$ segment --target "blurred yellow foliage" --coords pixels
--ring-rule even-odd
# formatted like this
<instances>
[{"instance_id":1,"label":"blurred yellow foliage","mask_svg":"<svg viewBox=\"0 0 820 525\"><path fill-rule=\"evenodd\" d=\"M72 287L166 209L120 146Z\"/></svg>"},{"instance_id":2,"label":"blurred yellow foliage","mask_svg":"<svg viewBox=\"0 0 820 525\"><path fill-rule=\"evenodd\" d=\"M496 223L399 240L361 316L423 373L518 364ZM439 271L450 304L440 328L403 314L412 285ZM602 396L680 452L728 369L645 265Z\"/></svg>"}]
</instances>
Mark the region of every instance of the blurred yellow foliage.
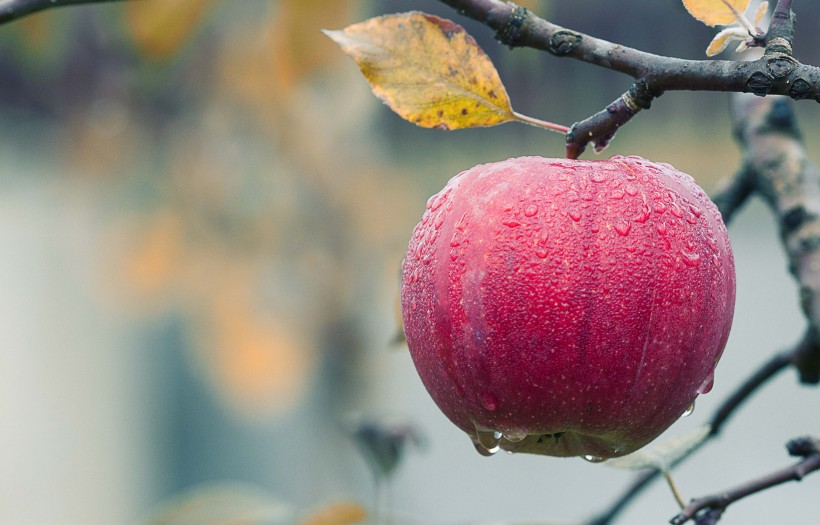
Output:
<instances>
[{"instance_id":1,"label":"blurred yellow foliage","mask_svg":"<svg viewBox=\"0 0 820 525\"><path fill-rule=\"evenodd\" d=\"M239 412L252 416L266 416L288 410L300 401L310 379L316 359L312 350L289 324L273 319L271 314L254 310L252 290L256 283L255 275L239 271L220 287L211 304L205 306L206 312L199 330L200 342L209 372L215 379L230 405Z\"/></svg>"},{"instance_id":2,"label":"blurred yellow foliage","mask_svg":"<svg viewBox=\"0 0 820 525\"><path fill-rule=\"evenodd\" d=\"M50 44L53 30L54 30L53 17L48 13L39 13L38 15L26 17L16 22L18 29L21 33L26 46L30 49L36 52L44 51Z\"/></svg>"},{"instance_id":3,"label":"blurred yellow foliage","mask_svg":"<svg viewBox=\"0 0 820 525\"><path fill-rule=\"evenodd\" d=\"M179 217L166 209L151 217L137 244L125 261L125 278L132 286L142 293L155 294L167 286L178 274L184 255L184 225Z\"/></svg>"},{"instance_id":4,"label":"blurred yellow foliage","mask_svg":"<svg viewBox=\"0 0 820 525\"><path fill-rule=\"evenodd\" d=\"M272 10L273 18L269 24L270 42L270 59L275 66L276 73L269 86L287 92L295 87L303 78L336 59L338 55L334 47L322 38L316 38L320 29L334 26L351 18L358 2L351 0L280 0L276 9Z\"/></svg>"},{"instance_id":5,"label":"blurred yellow foliage","mask_svg":"<svg viewBox=\"0 0 820 525\"><path fill-rule=\"evenodd\" d=\"M352 525L362 523L367 519L367 512L361 505L349 502L338 502L327 506L317 511L304 520L298 523L298 525Z\"/></svg>"},{"instance_id":6,"label":"blurred yellow foliage","mask_svg":"<svg viewBox=\"0 0 820 525\"><path fill-rule=\"evenodd\" d=\"M126 27L136 46L146 58L161 59L167 59L174 55L186 40L199 26L205 14L213 4L213 0L144 0L136 2L126 2L124 6Z\"/></svg>"}]
</instances>

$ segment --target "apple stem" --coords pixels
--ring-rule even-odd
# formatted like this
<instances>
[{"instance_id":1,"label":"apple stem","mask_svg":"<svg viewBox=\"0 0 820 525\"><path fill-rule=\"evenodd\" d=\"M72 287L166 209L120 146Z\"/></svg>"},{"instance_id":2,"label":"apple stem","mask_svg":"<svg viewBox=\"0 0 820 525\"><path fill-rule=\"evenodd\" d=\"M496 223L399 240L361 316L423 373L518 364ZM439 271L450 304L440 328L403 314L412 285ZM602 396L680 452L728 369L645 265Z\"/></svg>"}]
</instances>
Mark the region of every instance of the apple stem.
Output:
<instances>
[{"instance_id":1,"label":"apple stem","mask_svg":"<svg viewBox=\"0 0 820 525\"><path fill-rule=\"evenodd\" d=\"M663 469L661 472L664 477L665 478L674 497L681 509L683 509L686 507L686 503L672 477L670 469Z\"/></svg>"}]
</instances>

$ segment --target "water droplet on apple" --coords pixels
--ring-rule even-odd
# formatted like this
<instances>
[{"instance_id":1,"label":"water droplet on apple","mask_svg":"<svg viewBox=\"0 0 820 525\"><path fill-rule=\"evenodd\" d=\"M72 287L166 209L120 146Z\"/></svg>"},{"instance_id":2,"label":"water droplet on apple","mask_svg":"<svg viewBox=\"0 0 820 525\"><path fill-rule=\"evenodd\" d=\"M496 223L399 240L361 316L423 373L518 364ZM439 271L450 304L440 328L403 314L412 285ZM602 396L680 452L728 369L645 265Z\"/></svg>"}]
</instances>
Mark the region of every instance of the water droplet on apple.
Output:
<instances>
[{"instance_id":1,"label":"water droplet on apple","mask_svg":"<svg viewBox=\"0 0 820 525\"><path fill-rule=\"evenodd\" d=\"M548 251L545 247L541 246L536 249L536 254L539 258L543 259L547 257L548 253Z\"/></svg>"},{"instance_id":2,"label":"water droplet on apple","mask_svg":"<svg viewBox=\"0 0 820 525\"><path fill-rule=\"evenodd\" d=\"M601 456L589 455L585 455L584 454L583 459L591 463L600 463L606 461L606 458L600 457Z\"/></svg>"},{"instance_id":3,"label":"water droplet on apple","mask_svg":"<svg viewBox=\"0 0 820 525\"><path fill-rule=\"evenodd\" d=\"M537 214L538 208L536 205L532 204L529 205L524 208L524 213L526 217L532 217Z\"/></svg>"},{"instance_id":4,"label":"water droplet on apple","mask_svg":"<svg viewBox=\"0 0 820 525\"><path fill-rule=\"evenodd\" d=\"M667 227L665 222L659 222L656 224L656 228L659 234L664 235L667 233Z\"/></svg>"},{"instance_id":5,"label":"water droplet on apple","mask_svg":"<svg viewBox=\"0 0 820 525\"><path fill-rule=\"evenodd\" d=\"M601 183L606 181L606 177L603 173L596 171L591 174L590 178L593 182L597 183Z\"/></svg>"},{"instance_id":6,"label":"water droplet on apple","mask_svg":"<svg viewBox=\"0 0 820 525\"><path fill-rule=\"evenodd\" d=\"M697 389L698 394L705 394L709 393L712 389L714 384L714 372L711 372Z\"/></svg>"},{"instance_id":7,"label":"water droplet on apple","mask_svg":"<svg viewBox=\"0 0 820 525\"><path fill-rule=\"evenodd\" d=\"M473 438L473 444L477 452L483 456L488 457L493 456L498 451L499 447L494 450L489 449L485 448L477 438Z\"/></svg>"},{"instance_id":8,"label":"water droplet on apple","mask_svg":"<svg viewBox=\"0 0 820 525\"><path fill-rule=\"evenodd\" d=\"M482 406L487 410L492 412L498 409L499 405L499 401L497 396L493 392L485 391L481 393L480 392L479 396Z\"/></svg>"},{"instance_id":9,"label":"water droplet on apple","mask_svg":"<svg viewBox=\"0 0 820 525\"><path fill-rule=\"evenodd\" d=\"M580 221L581 217L582 216L580 211L576 210L570 210L568 213L571 218L576 222Z\"/></svg>"},{"instance_id":10,"label":"water droplet on apple","mask_svg":"<svg viewBox=\"0 0 820 525\"><path fill-rule=\"evenodd\" d=\"M436 218L434 225L435 229L438 230L442 225L444 221L444 214L439 214Z\"/></svg>"},{"instance_id":11,"label":"water droplet on apple","mask_svg":"<svg viewBox=\"0 0 820 525\"><path fill-rule=\"evenodd\" d=\"M653 205L654 211L659 214L661 214L665 212L667 208L665 204L661 201L656 201Z\"/></svg>"},{"instance_id":12,"label":"water droplet on apple","mask_svg":"<svg viewBox=\"0 0 820 525\"><path fill-rule=\"evenodd\" d=\"M521 441L526 438L528 434L525 430L518 428L513 428L515 429L510 429L503 432L503 438L511 442L516 443Z\"/></svg>"},{"instance_id":13,"label":"water droplet on apple","mask_svg":"<svg viewBox=\"0 0 820 525\"><path fill-rule=\"evenodd\" d=\"M473 442L476 445L476 449L483 455L488 456L497 453L500 449L500 443L502 436L501 432L497 431L482 429L476 426L476 436Z\"/></svg>"},{"instance_id":14,"label":"water droplet on apple","mask_svg":"<svg viewBox=\"0 0 820 525\"><path fill-rule=\"evenodd\" d=\"M625 191L628 195L633 196L637 195L638 191L636 187L635 186L631 184L627 184L624 189L625 189Z\"/></svg>"},{"instance_id":15,"label":"water droplet on apple","mask_svg":"<svg viewBox=\"0 0 820 525\"><path fill-rule=\"evenodd\" d=\"M698 218L702 216L702 212L700 208L693 204L689 206L690 210L694 216Z\"/></svg>"},{"instance_id":16,"label":"water droplet on apple","mask_svg":"<svg viewBox=\"0 0 820 525\"><path fill-rule=\"evenodd\" d=\"M610 198L615 200L619 200L623 198L624 196L624 191L620 189L616 189L611 193Z\"/></svg>"},{"instance_id":17,"label":"water droplet on apple","mask_svg":"<svg viewBox=\"0 0 820 525\"><path fill-rule=\"evenodd\" d=\"M630 223L625 221L618 221L614 226L615 230L622 236L627 236L631 228Z\"/></svg>"},{"instance_id":18,"label":"water droplet on apple","mask_svg":"<svg viewBox=\"0 0 820 525\"><path fill-rule=\"evenodd\" d=\"M641 223L645 223L649 218L651 214L651 210L646 204L634 218L634 220Z\"/></svg>"},{"instance_id":19,"label":"water droplet on apple","mask_svg":"<svg viewBox=\"0 0 820 525\"><path fill-rule=\"evenodd\" d=\"M444 192L433 196L428 200L427 205L431 211L435 211L439 209L446 201L452 188L447 188Z\"/></svg>"},{"instance_id":20,"label":"water droplet on apple","mask_svg":"<svg viewBox=\"0 0 820 525\"><path fill-rule=\"evenodd\" d=\"M684 215L683 211L677 206L677 205L673 204L670 207L670 211L675 217L682 218Z\"/></svg>"},{"instance_id":21,"label":"water droplet on apple","mask_svg":"<svg viewBox=\"0 0 820 525\"><path fill-rule=\"evenodd\" d=\"M509 219L502 220L502 224L509 227L517 227L521 225L521 223L517 220L513 218Z\"/></svg>"},{"instance_id":22,"label":"water droplet on apple","mask_svg":"<svg viewBox=\"0 0 820 525\"><path fill-rule=\"evenodd\" d=\"M694 252L689 252L685 250L680 250L681 259L687 266L694 267L698 266L700 262L700 255Z\"/></svg>"},{"instance_id":23,"label":"water droplet on apple","mask_svg":"<svg viewBox=\"0 0 820 525\"><path fill-rule=\"evenodd\" d=\"M695 402L693 401L682 414L681 418L682 417L687 417L693 413L695 409Z\"/></svg>"}]
</instances>

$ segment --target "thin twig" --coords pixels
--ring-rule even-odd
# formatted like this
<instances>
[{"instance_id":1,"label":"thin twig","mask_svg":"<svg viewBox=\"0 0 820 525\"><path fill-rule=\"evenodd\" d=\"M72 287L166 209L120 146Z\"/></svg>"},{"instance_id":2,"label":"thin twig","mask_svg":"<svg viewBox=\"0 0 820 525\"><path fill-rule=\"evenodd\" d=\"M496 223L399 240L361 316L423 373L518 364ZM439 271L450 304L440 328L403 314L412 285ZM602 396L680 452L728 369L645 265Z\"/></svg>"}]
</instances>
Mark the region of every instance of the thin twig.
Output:
<instances>
[{"instance_id":1,"label":"thin twig","mask_svg":"<svg viewBox=\"0 0 820 525\"><path fill-rule=\"evenodd\" d=\"M124 1L128 0L0 0L0 25L16 20L28 15L44 10L67 6L86 4L106 3Z\"/></svg>"},{"instance_id":2,"label":"thin twig","mask_svg":"<svg viewBox=\"0 0 820 525\"><path fill-rule=\"evenodd\" d=\"M799 441L801 445L808 443L815 443L814 452L809 454L791 454L795 455L802 455L803 459L796 464L775 471L727 490L708 496L695 499L685 506L681 512L669 522L673 525L682 525L690 520L695 519L699 525L706 523L715 523L714 515L721 516L727 507L731 504L751 495L781 484L792 481L800 481L807 475L820 469L820 448L815 445L819 441L814 438L803 438L791 442L789 448L793 450L795 441ZM703 521L700 516L704 517Z\"/></svg>"}]
</instances>

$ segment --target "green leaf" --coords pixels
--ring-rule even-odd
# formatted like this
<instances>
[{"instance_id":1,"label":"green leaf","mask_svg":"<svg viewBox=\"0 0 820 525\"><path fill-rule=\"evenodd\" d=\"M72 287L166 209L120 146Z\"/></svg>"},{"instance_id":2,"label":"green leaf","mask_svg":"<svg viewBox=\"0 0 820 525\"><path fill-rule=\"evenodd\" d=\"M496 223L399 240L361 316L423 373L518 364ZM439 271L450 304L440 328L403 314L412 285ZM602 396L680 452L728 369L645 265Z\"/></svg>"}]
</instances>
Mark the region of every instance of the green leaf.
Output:
<instances>
[{"instance_id":1,"label":"green leaf","mask_svg":"<svg viewBox=\"0 0 820 525\"><path fill-rule=\"evenodd\" d=\"M650 446L623 457L611 459L605 464L612 467L635 470L652 468L661 471L667 471L669 466L681 459L707 439L711 431L711 425L705 425L685 434L671 438L656 445Z\"/></svg>"}]
</instances>

